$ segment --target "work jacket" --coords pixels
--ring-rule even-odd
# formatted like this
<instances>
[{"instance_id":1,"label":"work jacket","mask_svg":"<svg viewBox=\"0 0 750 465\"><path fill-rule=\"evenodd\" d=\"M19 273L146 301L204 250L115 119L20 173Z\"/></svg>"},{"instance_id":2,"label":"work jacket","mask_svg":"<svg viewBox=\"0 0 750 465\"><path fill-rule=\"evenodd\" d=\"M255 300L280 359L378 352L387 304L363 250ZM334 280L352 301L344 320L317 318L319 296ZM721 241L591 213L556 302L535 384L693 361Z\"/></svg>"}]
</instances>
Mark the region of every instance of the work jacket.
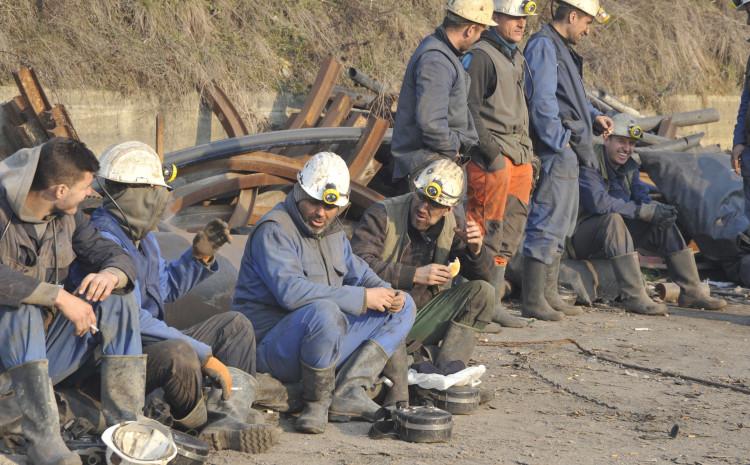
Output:
<instances>
[{"instance_id":1,"label":"work jacket","mask_svg":"<svg viewBox=\"0 0 750 465\"><path fill-rule=\"evenodd\" d=\"M144 341L179 339L189 343L195 350L201 361L205 362L212 353L211 347L184 334L177 329L169 326L165 323L165 304L176 300L185 295L198 284L218 270L218 264L215 259L209 267L193 257L191 247L178 259L168 263L162 256L154 233L148 233L137 245L125 232L116 218L101 206L91 214L91 220L102 236L114 242L125 251L132 260L136 268L135 295L141 309L140 316L140 326Z\"/></svg>"},{"instance_id":2,"label":"work jacket","mask_svg":"<svg viewBox=\"0 0 750 465\"><path fill-rule=\"evenodd\" d=\"M119 277L118 290L132 291L135 274L133 263L121 249L101 236L80 211L73 215L61 214L53 215L40 221L31 217L23 209L37 169L42 146L30 149L22 149L0 163L0 306L18 308L22 303L52 308L59 289L58 285L67 284L69 292L75 289L68 281L70 264L75 260L85 263L91 271L98 272L106 269Z\"/></svg>"},{"instance_id":3,"label":"work jacket","mask_svg":"<svg viewBox=\"0 0 750 465\"><path fill-rule=\"evenodd\" d=\"M525 82L531 127L531 134L534 150L541 158L561 153L568 144L576 154L580 165L595 168L596 158L593 148L593 119L602 114L592 106L586 95L582 77L583 65L582 58L574 51L550 24L546 24L536 33L531 36L524 50L524 55L529 65Z\"/></svg>"},{"instance_id":4,"label":"work jacket","mask_svg":"<svg viewBox=\"0 0 750 465\"><path fill-rule=\"evenodd\" d=\"M246 315L254 326L257 340L261 341L268 331L289 313L313 302L324 300L330 301L337 305L341 311L353 315L362 315L367 311L365 288L391 287L378 277L362 259L353 254L350 243L339 223L335 222L320 234L313 233L302 218L291 192L285 200L259 220L245 247L233 301L233 309Z\"/></svg>"},{"instance_id":5,"label":"work jacket","mask_svg":"<svg viewBox=\"0 0 750 465\"><path fill-rule=\"evenodd\" d=\"M737 121L734 129L733 138L733 146L740 145L748 145L748 141L750 140L750 119L747 114L750 110L750 57L747 62L743 90L741 95L740 106L738 112Z\"/></svg>"},{"instance_id":6,"label":"work jacket","mask_svg":"<svg viewBox=\"0 0 750 465\"><path fill-rule=\"evenodd\" d=\"M479 141L466 99L469 87L469 78L459 59L461 54L449 43L442 26L421 42L408 63L400 93L391 146L394 163L393 179L398 180L412 173L436 155L454 159L458 153L465 153Z\"/></svg>"},{"instance_id":7,"label":"work jacket","mask_svg":"<svg viewBox=\"0 0 750 465\"><path fill-rule=\"evenodd\" d=\"M612 213L617 213L628 219L636 219L639 205L650 202L648 185L641 181L639 171L640 164L636 159L636 153L622 166L616 167L607 160L604 145L596 144L595 149L597 163L595 167L581 167L579 176L580 194L580 212L581 218Z\"/></svg>"},{"instance_id":8,"label":"work jacket","mask_svg":"<svg viewBox=\"0 0 750 465\"><path fill-rule=\"evenodd\" d=\"M529 136L529 118L524 89L525 69L525 61L520 50L507 44L495 31L483 32L482 39L463 57L463 64L470 76L469 107L474 120L479 138L479 144L471 150L471 160L487 171L495 171L503 166L503 156L508 157L514 164L518 165L532 162L532 143Z\"/></svg>"},{"instance_id":9,"label":"work jacket","mask_svg":"<svg viewBox=\"0 0 750 465\"><path fill-rule=\"evenodd\" d=\"M418 308L422 308L441 290L434 286L414 285L414 277L417 268L434 263L446 265L457 256L461 263L461 274L469 279L489 280L490 271L495 261L483 246L479 255L475 256L468 250L466 242L454 233L454 227L465 228L464 220L452 212L425 232L418 231L411 225L410 216L411 202L417 197L411 193L379 202L367 209L353 233L352 246L354 253L363 258L376 273L395 288L409 292Z\"/></svg>"}]
</instances>

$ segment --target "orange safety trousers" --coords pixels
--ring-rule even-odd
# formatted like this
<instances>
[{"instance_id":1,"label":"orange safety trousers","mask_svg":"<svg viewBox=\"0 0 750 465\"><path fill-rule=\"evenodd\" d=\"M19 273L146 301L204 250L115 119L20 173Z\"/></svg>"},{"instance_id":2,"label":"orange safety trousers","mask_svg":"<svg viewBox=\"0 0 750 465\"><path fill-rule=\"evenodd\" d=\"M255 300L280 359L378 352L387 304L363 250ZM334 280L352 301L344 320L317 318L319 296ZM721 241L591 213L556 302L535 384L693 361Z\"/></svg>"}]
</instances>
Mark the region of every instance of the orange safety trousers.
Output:
<instances>
[{"instance_id":1,"label":"orange safety trousers","mask_svg":"<svg viewBox=\"0 0 750 465\"><path fill-rule=\"evenodd\" d=\"M505 266L518 248L524 232L533 181L533 168L531 163L516 165L506 155L504 168L496 171L486 171L472 161L466 167L468 186L467 218L474 221L482 228L484 235L484 244L493 255L497 265Z\"/></svg>"}]
</instances>

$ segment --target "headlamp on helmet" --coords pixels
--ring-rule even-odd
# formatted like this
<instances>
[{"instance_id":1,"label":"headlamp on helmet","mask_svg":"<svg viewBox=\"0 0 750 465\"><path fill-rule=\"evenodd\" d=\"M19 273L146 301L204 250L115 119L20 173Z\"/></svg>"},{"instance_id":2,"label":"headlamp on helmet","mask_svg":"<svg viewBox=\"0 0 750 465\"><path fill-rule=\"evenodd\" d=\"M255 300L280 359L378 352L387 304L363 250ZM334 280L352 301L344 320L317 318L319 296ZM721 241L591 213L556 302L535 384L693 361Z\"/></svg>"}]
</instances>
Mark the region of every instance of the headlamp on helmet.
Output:
<instances>
[{"instance_id":1,"label":"headlamp on helmet","mask_svg":"<svg viewBox=\"0 0 750 465\"><path fill-rule=\"evenodd\" d=\"M339 192L334 184L327 184L324 191L321 199L325 204L330 205L336 206L338 201L341 196Z\"/></svg>"},{"instance_id":2,"label":"headlamp on helmet","mask_svg":"<svg viewBox=\"0 0 750 465\"><path fill-rule=\"evenodd\" d=\"M443 193L442 183L437 180L432 180L423 190L424 194L431 200L436 201L440 198Z\"/></svg>"},{"instance_id":3,"label":"headlamp on helmet","mask_svg":"<svg viewBox=\"0 0 750 465\"><path fill-rule=\"evenodd\" d=\"M640 140L643 138L644 132L642 128L638 125L634 124L632 124L628 126L628 134L630 138L636 140Z\"/></svg>"},{"instance_id":4,"label":"headlamp on helmet","mask_svg":"<svg viewBox=\"0 0 750 465\"><path fill-rule=\"evenodd\" d=\"M527 0L523 5L523 12L526 14L531 16L536 14L538 6L536 2L533 0Z\"/></svg>"}]
</instances>

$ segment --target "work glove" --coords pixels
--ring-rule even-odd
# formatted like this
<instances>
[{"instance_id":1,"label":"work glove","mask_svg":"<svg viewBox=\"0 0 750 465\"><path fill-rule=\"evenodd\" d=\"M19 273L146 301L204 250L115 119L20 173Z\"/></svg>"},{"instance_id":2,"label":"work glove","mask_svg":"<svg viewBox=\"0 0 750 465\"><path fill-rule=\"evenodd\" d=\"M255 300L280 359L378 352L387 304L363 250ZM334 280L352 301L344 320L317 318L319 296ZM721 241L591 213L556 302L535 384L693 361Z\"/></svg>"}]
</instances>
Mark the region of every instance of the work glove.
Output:
<instances>
[{"instance_id":1,"label":"work glove","mask_svg":"<svg viewBox=\"0 0 750 465\"><path fill-rule=\"evenodd\" d=\"M193 240L193 254L197 259L207 260L214 256L220 247L231 241L231 235L228 224L222 220L218 219L214 219L207 224L202 231L196 234Z\"/></svg>"},{"instance_id":2,"label":"work glove","mask_svg":"<svg viewBox=\"0 0 750 465\"><path fill-rule=\"evenodd\" d=\"M201 369L204 375L210 378L221 386L222 392L222 399L227 401L230 397L232 392L232 377L227 367L223 363L211 355Z\"/></svg>"},{"instance_id":3,"label":"work glove","mask_svg":"<svg viewBox=\"0 0 750 465\"><path fill-rule=\"evenodd\" d=\"M660 228L664 228L672 226L676 222L677 216L677 209L673 206L664 204L657 202L650 202L652 203L640 205L637 212L638 219L655 225Z\"/></svg>"}]
</instances>

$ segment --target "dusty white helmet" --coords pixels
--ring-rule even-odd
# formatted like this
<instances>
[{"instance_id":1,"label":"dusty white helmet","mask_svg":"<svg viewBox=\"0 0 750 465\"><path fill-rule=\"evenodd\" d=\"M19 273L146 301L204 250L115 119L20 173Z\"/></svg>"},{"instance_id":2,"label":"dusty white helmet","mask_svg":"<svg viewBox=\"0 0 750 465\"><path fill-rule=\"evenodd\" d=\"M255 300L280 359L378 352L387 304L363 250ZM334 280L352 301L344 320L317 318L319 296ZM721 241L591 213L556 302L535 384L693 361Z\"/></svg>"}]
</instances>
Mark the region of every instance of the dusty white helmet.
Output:
<instances>
[{"instance_id":1,"label":"dusty white helmet","mask_svg":"<svg viewBox=\"0 0 750 465\"><path fill-rule=\"evenodd\" d=\"M177 449L169 429L155 421L140 417L138 421L130 421L117 424L105 430L101 437L107 448L105 457L108 465L166 465L177 455Z\"/></svg>"},{"instance_id":2,"label":"dusty white helmet","mask_svg":"<svg viewBox=\"0 0 750 465\"><path fill-rule=\"evenodd\" d=\"M447 0L447 10L456 15L472 22L487 26L496 26L497 24L492 20L493 10L493 0Z\"/></svg>"},{"instance_id":3,"label":"dusty white helmet","mask_svg":"<svg viewBox=\"0 0 750 465\"><path fill-rule=\"evenodd\" d=\"M524 17L537 15L538 5L534 0L494 0L494 12L516 17Z\"/></svg>"},{"instance_id":4,"label":"dusty white helmet","mask_svg":"<svg viewBox=\"0 0 750 465\"><path fill-rule=\"evenodd\" d=\"M611 135L614 135L628 138L634 141L642 140L644 131L636 122L632 116L624 113L619 113L613 117L614 127Z\"/></svg>"},{"instance_id":5,"label":"dusty white helmet","mask_svg":"<svg viewBox=\"0 0 750 465\"><path fill-rule=\"evenodd\" d=\"M301 187L310 197L328 204L343 207L348 204L350 191L350 176L348 168L344 160L338 155L332 152L320 152L311 157L297 174L297 179Z\"/></svg>"},{"instance_id":6,"label":"dusty white helmet","mask_svg":"<svg viewBox=\"0 0 750 465\"><path fill-rule=\"evenodd\" d=\"M750 5L750 0L732 0L732 2L735 7L735 8L739 9L747 5Z\"/></svg>"},{"instance_id":7,"label":"dusty white helmet","mask_svg":"<svg viewBox=\"0 0 750 465\"><path fill-rule=\"evenodd\" d=\"M605 10L602 6L599 0L557 0L564 3L565 3L574 7L595 18L596 21L601 24L606 24L611 20L611 16Z\"/></svg>"},{"instance_id":8,"label":"dusty white helmet","mask_svg":"<svg viewBox=\"0 0 750 465\"><path fill-rule=\"evenodd\" d=\"M440 159L431 163L419 173L414 182L416 190L441 205L449 207L455 206L460 200L463 192L465 181L465 176L462 168L452 161L445 159Z\"/></svg>"},{"instance_id":9,"label":"dusty white helmet","mask_svg":"<svg viewBox=\"0 0 750 465\"><path fill-rule=\"evenodd\" d=\"M100 165L99 176L105 179L121 183L149 185L169 187L164 178L163 168L159 155L148 145L138 141L129 141L112 146L105 150L99 159Z\"/></svg>"}]
</instances>

